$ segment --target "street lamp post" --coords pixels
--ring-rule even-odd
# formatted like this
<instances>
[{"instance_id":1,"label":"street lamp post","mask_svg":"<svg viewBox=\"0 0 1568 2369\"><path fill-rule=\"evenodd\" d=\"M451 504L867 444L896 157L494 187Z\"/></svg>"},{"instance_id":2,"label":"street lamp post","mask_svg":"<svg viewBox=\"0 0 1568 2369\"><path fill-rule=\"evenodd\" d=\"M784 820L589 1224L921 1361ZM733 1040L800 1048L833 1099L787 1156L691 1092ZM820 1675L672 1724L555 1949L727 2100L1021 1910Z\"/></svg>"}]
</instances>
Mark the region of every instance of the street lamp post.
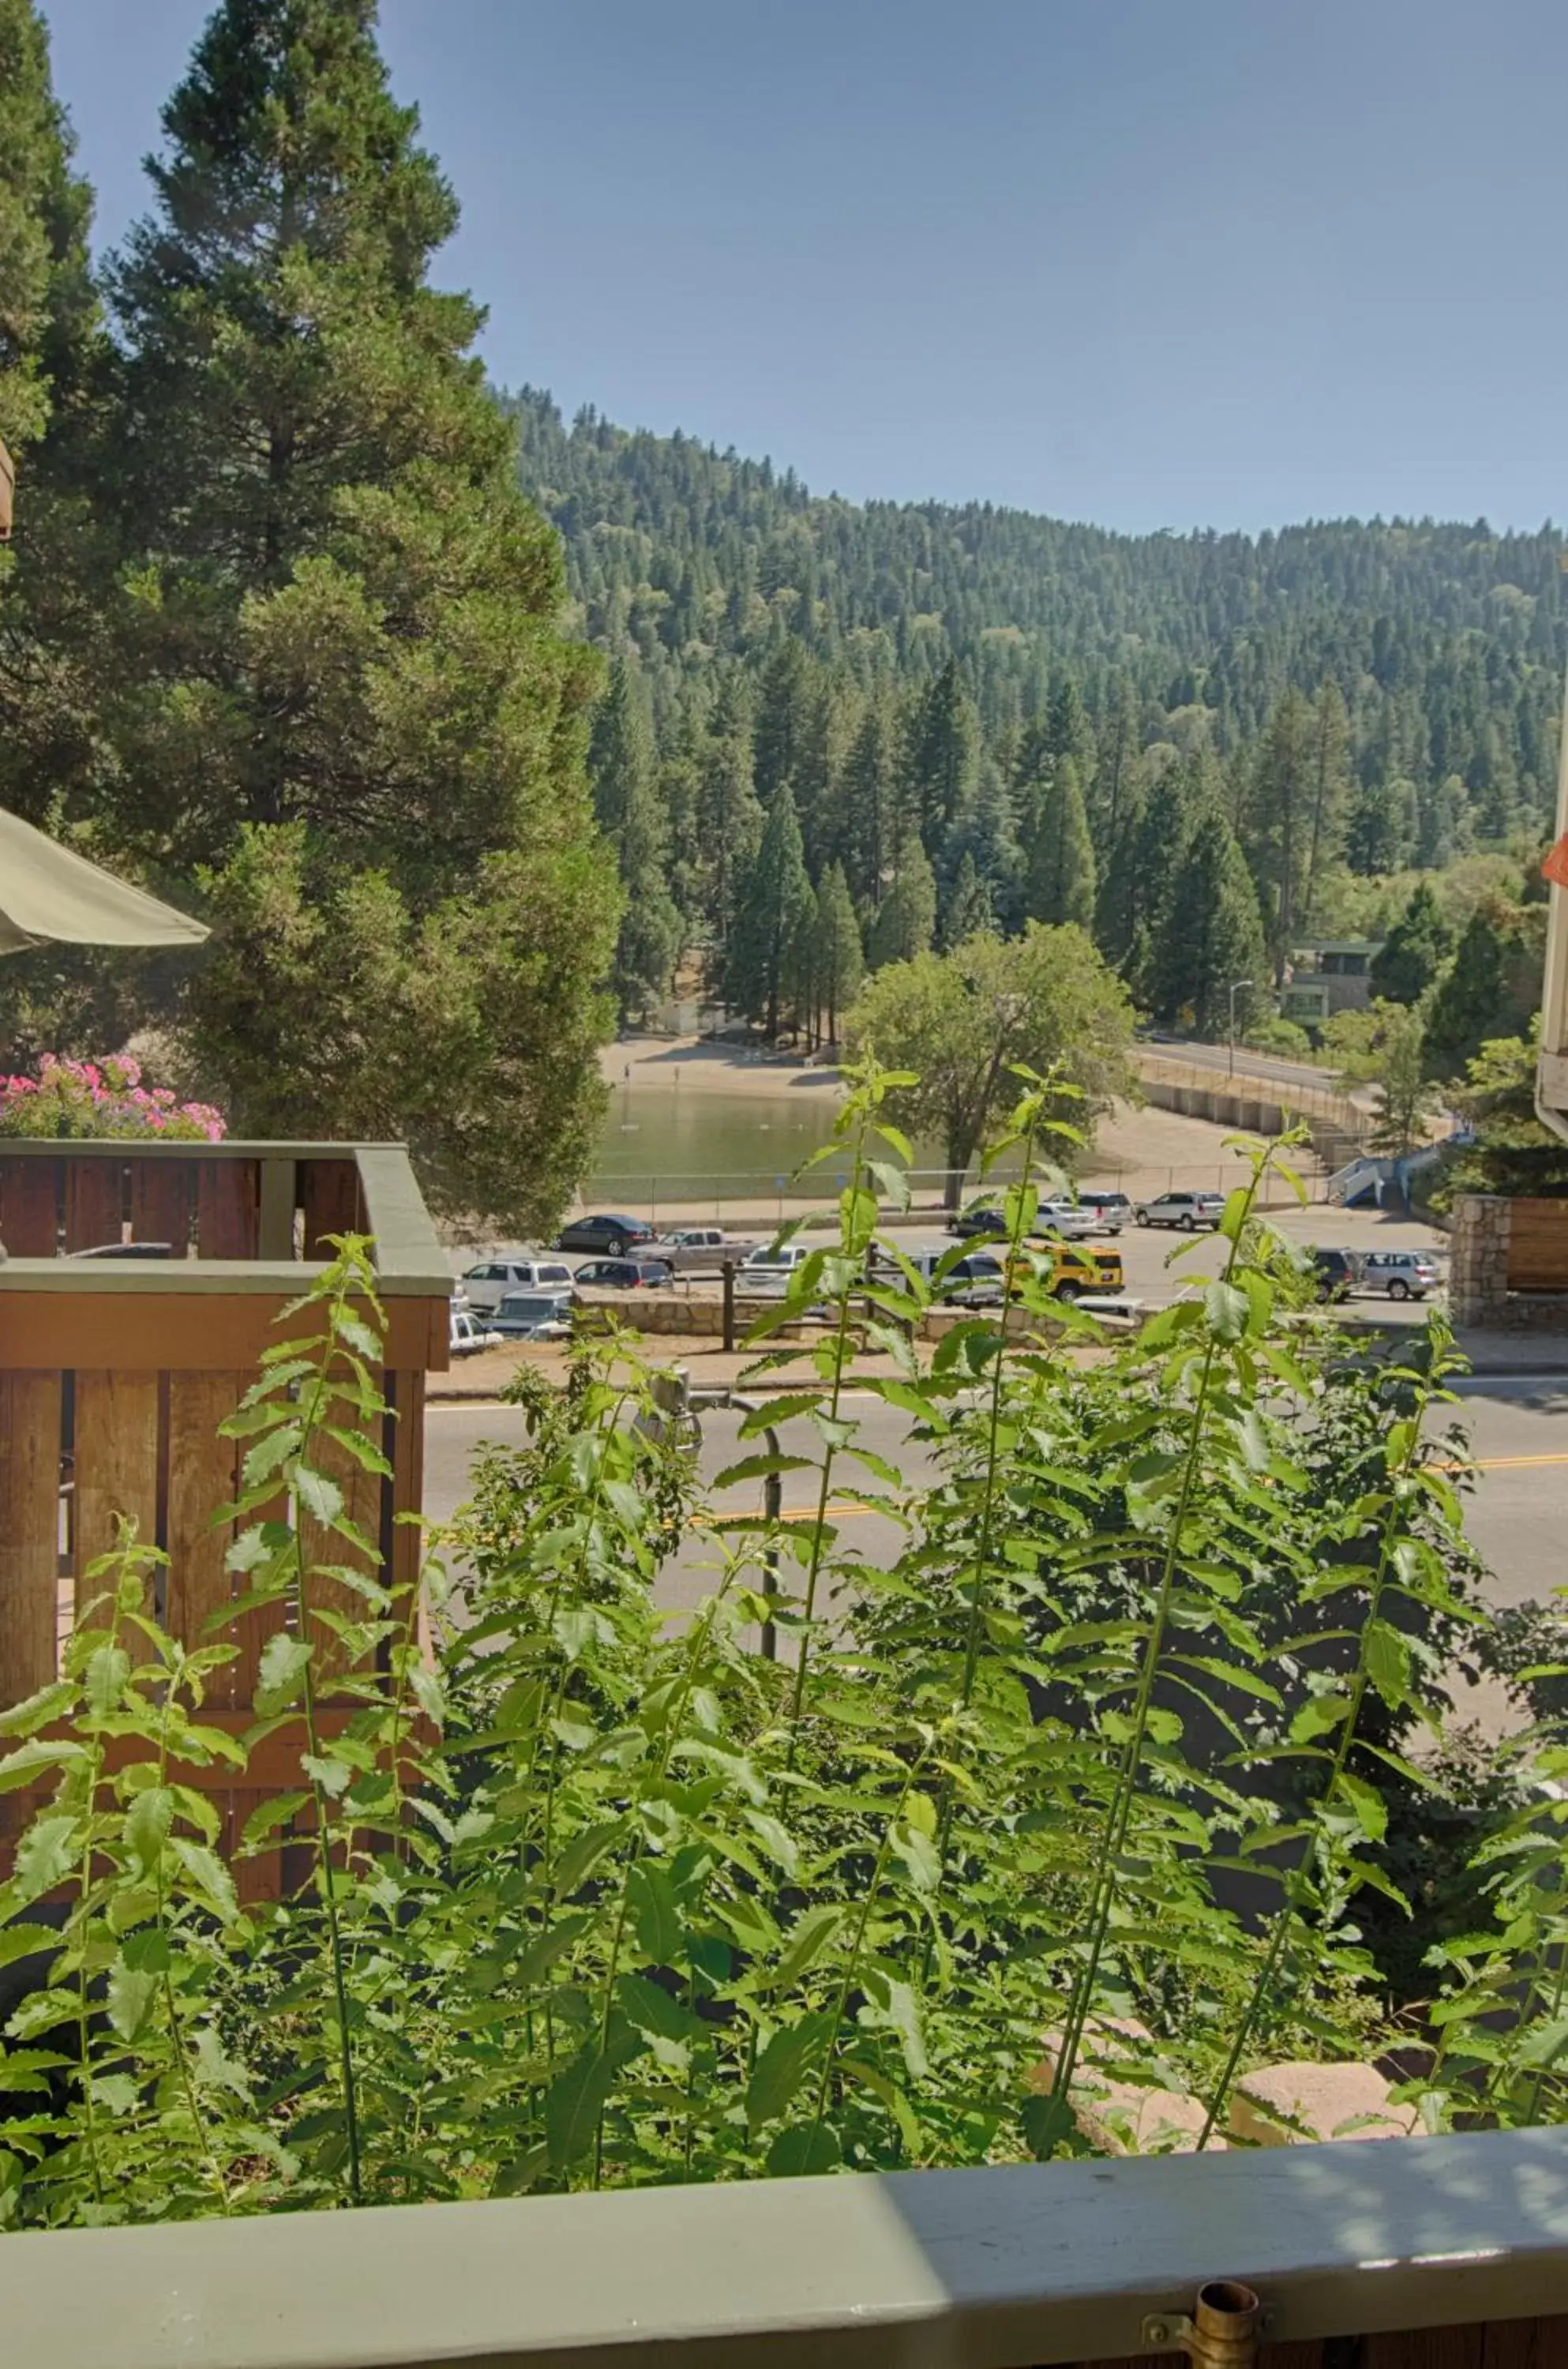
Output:
<instances>
[{"instance_id":1,"label":"street lamp post","mask_svg":"<svg viewBox=\"0 0 1568 2369\"><path fill-rule=\"evenodd\" d=\"M1236 998L1239 992L1251 990L1254 983L1249 978L1231 982L1228 990L1229 1005L1228 1045L1228 1075L1234 1076L1234 1067Z\"/></svg>"}]
</instances>

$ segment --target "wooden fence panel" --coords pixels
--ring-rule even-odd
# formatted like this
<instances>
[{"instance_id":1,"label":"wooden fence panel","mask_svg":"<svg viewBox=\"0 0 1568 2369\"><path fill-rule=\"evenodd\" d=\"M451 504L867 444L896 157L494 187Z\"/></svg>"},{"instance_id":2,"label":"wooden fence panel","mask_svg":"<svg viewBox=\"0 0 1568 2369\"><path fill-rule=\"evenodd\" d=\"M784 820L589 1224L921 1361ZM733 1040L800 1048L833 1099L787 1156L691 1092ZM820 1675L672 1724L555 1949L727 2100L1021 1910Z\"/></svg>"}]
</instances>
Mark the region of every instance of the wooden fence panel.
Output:
<instances>
[{"instance_id":1,"label":"wooden fence panel","mask_svg":"<svg viewBox=\"0 0 1568 2369\"><path fill-rule=\"evenodd\" d=\"M61 1376L47 1372L0 1373L0 1709L20 1701L54 1678L57 1667L62 1404Z\"/></svg>"},{"instance_id":2,"label":"wooden fence panel","mask_svg":"<svg viewBox=\"0 0 1568 2369\"><path fill-rule=\"evenodd\" d=\"M78 1614L96 1590L86 1575L93 1561L115 1546L120 1516L133 1519L139 1539L155 1545L158 1531L160 1402L159 1378L155 1373L110 1369L80 1371L75 1375L74 1468L75 1601Z\"/></svg>"},{"instance_id":3,"label":"wooden fence panel","mask_svg":"<svg viewBox=\"0 0 1568 2369\"><path fill-rule=\"evenodd\" d=\"M14 1157L0 1158L0 1238L12 1256L52 1257L56 1253L58 1231L57 1203L59 1172L57 1161L48 1157L27 1158Z\"/></svg>"},{"instance_id":4,"label":"wooden fence panel","mask_svg":"<svg viewBox=\"0 0 1568 2369\"><path fill-rule=\"evenodd\" d=\"M125 1184L125 1161L107 1158L72 1158L65 1165L64 1248L68 1253L122 1241Z\"/></svg>"},{"instance_id":5,"label":"wooden fence panel","mask_svg":"<svg viewBox=\"0 0 1568 2369\"><path fill-rule=\"evenodd\" d=\"M299 1166L299 1199L303 1217L303 1253L306 1259L328 1259L334 1254L325 1240L326 1236L367 1231L367 1220L357 1163L350 1160L318 1160L303 1161Z\"/></svg>"},{"instance_id":6,"label":"wooden fence panel","mask_svg":"<svg viewBox=\"0 0 1568 2369\"><path fill-rule=\"evenodd\" d=\"M178 1160L155 1161L143 1159L132 1163L132 1236L138 1242L167 1242L176 1256L184 1257L189 1245L193 1163Z\"/></svg>"},{"instance_id":7,"label":"wooden fence panel","mask_svg":"<svg viewBox=\"0 0 1568 2369\"><path fill-rule=\"evenodd\" d=\"M256 1160L200 1161L198 1174L198 1255L203 1259L250 1260L258 1256L259 1234L259 1162Z\"/></svg>"},{"instance_id":8,"label":"wooden fence panel","mask_svg":"<svg viewBox=\"0 0 1568 2369\"><path fill-rule=\"evenodd\" d=\"M1568 1291L1568 1198L1519 1197L1509 1204L1507 1285L1510 1290L1535 1292Z\"/></svg>"}]
</instances>

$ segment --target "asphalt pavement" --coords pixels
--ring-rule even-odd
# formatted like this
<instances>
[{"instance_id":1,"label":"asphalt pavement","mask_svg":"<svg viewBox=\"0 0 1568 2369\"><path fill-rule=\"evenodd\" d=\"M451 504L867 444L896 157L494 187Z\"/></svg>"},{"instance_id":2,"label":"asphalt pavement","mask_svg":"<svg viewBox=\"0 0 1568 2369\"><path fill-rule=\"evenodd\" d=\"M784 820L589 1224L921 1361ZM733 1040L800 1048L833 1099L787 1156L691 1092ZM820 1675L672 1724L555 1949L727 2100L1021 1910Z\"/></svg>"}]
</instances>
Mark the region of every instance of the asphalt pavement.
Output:
<instances>
[{"instance_id":1,"label":"asphalt pavement","mask_svg":"<svg viewBox=\"0 0 1568 2369\"><path fill-rule=\"evenodd\" d=\"M1498 1607L1547 1598L1568 1576L1568 1376L1508 1375L1471 1379L1461 1384L1456 1418L1465 1428L1477 1470L1467 1488L1468 1528L1491 1573L1486 1597ZM473 1451L482 1440L521 1444L521 1415L513 1408L456 1402L431 1405L427 1421L426 1508L432 1519L444 1519L463 1499ZM845 1410L863 1425L863 1443L892 1462L912 1484L930 1473L930 1454L909 1437L908 1418L869 1393L852 1393ZM848 1491L833 1499L834 1515L854 1551L875 1566L897 1554L902 1533L888 1516L856 1508ZM694 1540L661 1582L661 1598L672 1610L691 1606L707 1591L719 1551L715 1543ZM702 1467L709 1480L739 1455L738 1413L711 1409L703 1417ZM816 1511L808 1473L785 1476L784 1514L807 1521ZM734 1513L761 1512L760 1483L732 1486L717 1502ZM810 1455L818 1444L807 1425L780 1425L784 1451Z\"/></svg>"}]
</instances>

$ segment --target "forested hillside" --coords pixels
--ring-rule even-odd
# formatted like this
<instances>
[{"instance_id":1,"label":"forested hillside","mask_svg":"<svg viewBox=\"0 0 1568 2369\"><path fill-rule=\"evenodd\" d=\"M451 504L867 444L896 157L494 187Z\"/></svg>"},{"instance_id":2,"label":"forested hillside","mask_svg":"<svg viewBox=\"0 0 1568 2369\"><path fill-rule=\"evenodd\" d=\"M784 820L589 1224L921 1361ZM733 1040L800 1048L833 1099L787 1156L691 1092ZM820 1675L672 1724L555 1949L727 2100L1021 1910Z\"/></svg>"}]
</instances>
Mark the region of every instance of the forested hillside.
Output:
<instances>
[{"instance_id":1,"label":"forested hillside","mask_svg":"<svg viewBox=\"0 0 1568 2369\"><path fill-rule=\"evenodd\" d=\"M618 982L626 1010L658 995L681 946L702 950L712 979L761 1019L787 1009L827 1025L824 961L841 996L847 905L872 963L931 936L950 942L980 921L1086 920L1150 1010L1212 1028L1225 981L1283 964L1305 934L1385 925L1409 891L1411 868L1441 869L1478 849L1527 853L1547 828L1552 805L1565 613L1557 532L1500 535L1478 524L1328 522L1267 533L1123 536L990 506L854 504L812 496L792 475L676 437L625 432L588 410L568 429L547 394L513 396L523 485L562 530L581 628L614 659L593 749L597 799L630 893Z\"/></svg>"}]
</instances>

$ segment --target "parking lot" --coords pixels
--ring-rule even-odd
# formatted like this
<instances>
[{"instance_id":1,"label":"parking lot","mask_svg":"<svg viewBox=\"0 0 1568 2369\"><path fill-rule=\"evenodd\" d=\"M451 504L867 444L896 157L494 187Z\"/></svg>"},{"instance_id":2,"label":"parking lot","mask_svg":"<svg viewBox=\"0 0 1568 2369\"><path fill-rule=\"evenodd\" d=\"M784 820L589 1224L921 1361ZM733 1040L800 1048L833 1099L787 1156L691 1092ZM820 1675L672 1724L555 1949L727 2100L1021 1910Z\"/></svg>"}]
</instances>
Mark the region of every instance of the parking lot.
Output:
<instances>
[{"instance_id":1,"label":"parking lot","mask_svg":"<svg viewBox=\"0 0 1568 2369\"><path fill-rule=\"evenodd\" d=\"M1304 1249L1319 1246L1339 1248L1359 1258L1375 1252L1420 1251L1433 1258L1445 1277L1448 1262L1447 1237L1426 1224L1373 1210L1348 1210L1316 1202L1304 1207L1276 1207L1267 1212L1267 1221ZM1216 1249L1212 1236L1201 1232L1194 1236L1127 1223L1119 1234L1096 1234L1094 1243L1121 1253L1126 1296L1152 1309L1168 1303L1187 1289L1193 1279L1213 1274ZM895 1238L910 1254L943 1251L954 1238L938 1220L899 1228ZM547 1256L576 1273L596 1262L589 1254L536 1253L521 1246L498 1245L486 1257ZM672 1288L699 1297L716 1295L721 1287L715 1274L679 1277ZM1393 1321L1420 1321L1421 1303L1376 1298L1375 1305ZM478 1253L472 1249L451 1254L454 1276L480 1262ZM761 1241L762 1229L736 1230L737 1240Z\"/></svg>"}]
</instances>

